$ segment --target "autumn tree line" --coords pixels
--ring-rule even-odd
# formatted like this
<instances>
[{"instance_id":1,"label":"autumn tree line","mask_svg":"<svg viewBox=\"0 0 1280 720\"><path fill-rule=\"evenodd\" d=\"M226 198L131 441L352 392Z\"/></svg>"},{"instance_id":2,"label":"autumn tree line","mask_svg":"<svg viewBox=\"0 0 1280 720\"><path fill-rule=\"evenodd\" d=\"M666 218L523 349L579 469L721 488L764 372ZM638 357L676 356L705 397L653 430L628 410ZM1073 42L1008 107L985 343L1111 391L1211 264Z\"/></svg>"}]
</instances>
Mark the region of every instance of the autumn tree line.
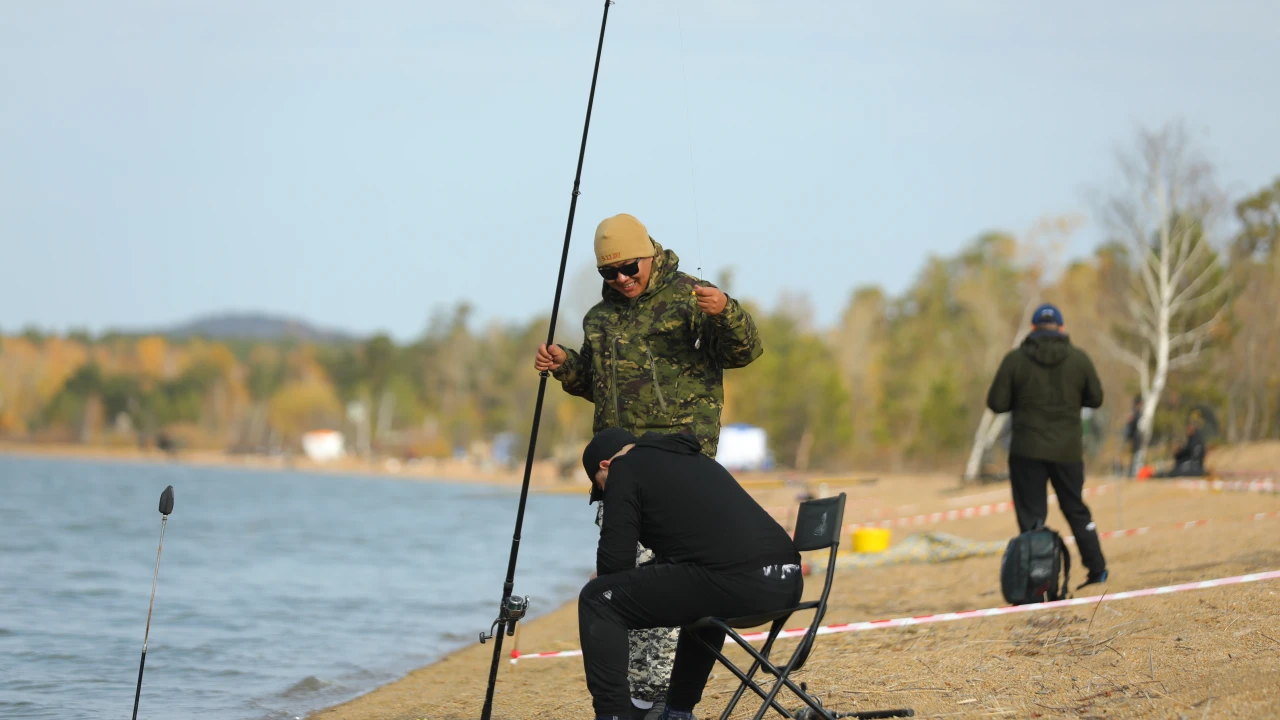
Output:
<instances>
[{"instance_id":1,"label":"autumn tree line","mask_svg":"<svg viewBox=\"0 0 1280 720\"><path fill-rule=\"evenodd\" d=\"M985 410L985 393L1002 355L1022 340L1032 307L1046 300L1062 307L1072 339L1094 358L1107 395L1104 407L1081 420L1088 461L1115 470L1129 461L1124 432L1138 399L1144 400L1134 423L1148 461L1166 458L1193 416L1216 444L1280 439L1280 179L1243 197L1226 197L1214 184L1212 168L1178 124L1142 131L1116 161L1122 183L1098 201L1097 216L1107 227L1107 240L1087 257L1064 261L1065 246L1081 223L1077 217L1049 217L1024 233L990 232L975 238L954 255L929 257L908 289L894 296L875 286L853 288L836 327L818 328L804 295L787 296L773 308L763 307L725 276L721 286L744 301L759 326L766 352L748 368L727 372L724 423L744 422L765 428L777 466L801 469L937 469L970 474L1000 468L1008 424ZM175 445L243 452L297 451L303 432L324 428L343 430L354 452L386 457L442 457L485 450L497 436L514 440L514 462L523 462L539 380L531 359L550 318L476 327L466 302L434 314L420 339L399 345L383 334L363 341L323 343L177 340L157 336L0 334L0 440L152 445L162 436ZM571 464L591 431L591 405L563 393L552 380L546 396L537 455ZM559 341L573 346L578 319L565 316Z\"/></svg>"}]
</instances>

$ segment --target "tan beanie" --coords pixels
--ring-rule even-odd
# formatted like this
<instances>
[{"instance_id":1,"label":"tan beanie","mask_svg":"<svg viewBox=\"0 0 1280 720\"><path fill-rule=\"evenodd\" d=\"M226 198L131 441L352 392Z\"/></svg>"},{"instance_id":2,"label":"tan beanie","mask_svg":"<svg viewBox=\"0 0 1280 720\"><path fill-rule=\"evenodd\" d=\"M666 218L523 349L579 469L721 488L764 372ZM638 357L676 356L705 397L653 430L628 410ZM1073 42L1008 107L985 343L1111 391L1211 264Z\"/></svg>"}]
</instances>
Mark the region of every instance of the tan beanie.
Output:
<instances>
[{"instance_id":1,"label":"tan beanie","mask_svg":"<svg viewBox=\"0 0 1280 720\"><path fill-rule=\"evenodd\" d=\"M654 256L655 248L645 226L634 216L623 213L605 219L598 225L595 235L594 246L598 267L621 261Z\"/></svg>"}]
</instances>

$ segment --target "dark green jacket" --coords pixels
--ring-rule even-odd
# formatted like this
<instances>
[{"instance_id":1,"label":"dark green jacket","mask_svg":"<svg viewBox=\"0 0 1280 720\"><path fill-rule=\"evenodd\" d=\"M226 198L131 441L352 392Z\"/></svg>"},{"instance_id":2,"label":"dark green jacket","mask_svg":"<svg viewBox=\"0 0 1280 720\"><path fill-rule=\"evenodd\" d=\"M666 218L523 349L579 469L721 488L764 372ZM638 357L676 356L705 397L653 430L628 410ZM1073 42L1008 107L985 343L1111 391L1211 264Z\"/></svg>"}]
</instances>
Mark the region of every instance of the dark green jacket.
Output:
<instances>
[{"instance_id":1,"label":"dark green jacket","mask_svg":"<svg viewBox=\"0 0 1280 720\"><path fill-rule=\"evenodd\" d=\"M1099 408L1103 401L1103 390L1093 364L1086 353L1072 345L1068 335L1044 331L1031 333L1019 347L1006 354L989 389L987 405L995 413L1012 412L1012 438L1010 454L1027 458L1066 463L1082 462L1083 457L1081 407Z\"/></svg>"},{"instance_id":2,"label":"dark green jacket","mask_svg":"<svg viewBox=\"0 0 1280 720\"><path fill-rule=\"evenodd\" d=\"M632 301L603 283L602 300L588 311L583 321L584 343L578 352L566 347L567 360L552 373L566 392L594 402L594 433L608 427L622 427L637 436L649 431L694 434L704 453L713 458L717 449L723 403L723 370L747 366L764 352L754 321L742 306L731 297L722 313L711 317L698 309L693 294L693 285L714 286L678 270L678 256L655 242L656 250L649 284L646 291Z\"/></svg>"}]
</instances>

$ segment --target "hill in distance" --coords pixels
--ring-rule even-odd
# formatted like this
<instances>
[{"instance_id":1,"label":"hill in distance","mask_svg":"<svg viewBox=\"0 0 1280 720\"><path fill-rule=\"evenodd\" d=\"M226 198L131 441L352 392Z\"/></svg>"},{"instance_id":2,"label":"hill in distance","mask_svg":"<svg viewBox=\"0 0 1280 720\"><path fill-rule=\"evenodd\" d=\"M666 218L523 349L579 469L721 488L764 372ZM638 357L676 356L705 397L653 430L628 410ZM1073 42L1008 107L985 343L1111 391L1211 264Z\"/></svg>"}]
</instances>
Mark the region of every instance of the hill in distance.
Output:
<instances>
[{"instance_id":1,"label":"hill in distance","mask_svg":"<svg viewBox=\"0 0 1280 720\"><path fill-rule=\"evenodd\" d=\"M362 341L364 337L352 333L320 327L301 319L255 312L228 312L201 316L175 326L158 329L152 332L176 339L199 337L215 340L296 341L318 343L345 343Z\"/></svg>"}]
</instances>

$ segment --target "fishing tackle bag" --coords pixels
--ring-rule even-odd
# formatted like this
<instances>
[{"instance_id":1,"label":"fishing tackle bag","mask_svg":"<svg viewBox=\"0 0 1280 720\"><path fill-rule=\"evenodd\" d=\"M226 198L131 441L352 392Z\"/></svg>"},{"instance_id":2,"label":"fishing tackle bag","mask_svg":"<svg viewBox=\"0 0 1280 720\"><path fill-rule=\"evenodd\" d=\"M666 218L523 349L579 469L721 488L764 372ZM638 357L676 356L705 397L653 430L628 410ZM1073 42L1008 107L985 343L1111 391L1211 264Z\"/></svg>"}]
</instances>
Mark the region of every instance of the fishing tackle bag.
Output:
<instances>
[{"instance_id":1,"label":"fishing tackle bag","mask_svg":"<svg viewBox=\"0 0 1280 720\"><path fill-rule=\"evenodd\" d=\"M1061 536L1055 531L1043 526L1043 522L1037 522L1036 526L1010 540L1002 557L1000 575L1002 594L1010 605L1020 605L1060 600L1067 597L1070 571L1070 554Z\"/></svg>"}]
</instances>

